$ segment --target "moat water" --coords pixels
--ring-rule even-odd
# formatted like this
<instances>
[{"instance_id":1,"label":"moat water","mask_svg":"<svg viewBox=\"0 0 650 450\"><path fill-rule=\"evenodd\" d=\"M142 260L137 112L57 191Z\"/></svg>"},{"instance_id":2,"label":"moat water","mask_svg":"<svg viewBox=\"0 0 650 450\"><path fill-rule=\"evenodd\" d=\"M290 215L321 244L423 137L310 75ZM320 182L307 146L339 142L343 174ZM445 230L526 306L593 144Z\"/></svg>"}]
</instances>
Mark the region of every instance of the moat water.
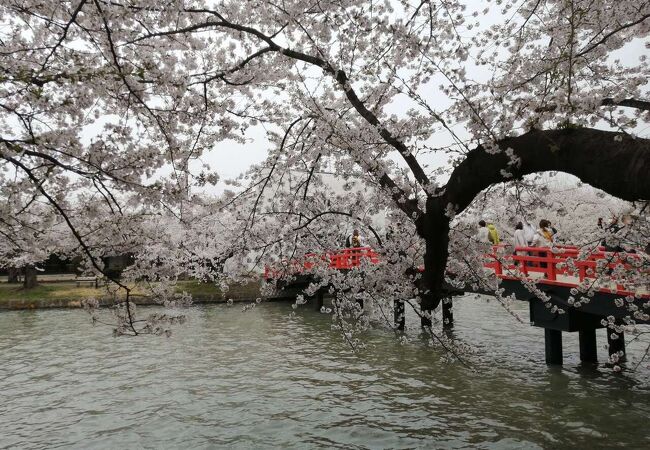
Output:
<instances>
[{"instance_id":1,"label":"moat water","mask_svg":"<svg viewBox=\"0 0 650 450\"><path fill-rule=\"evenodd\" d=\"M579 363L577 336L564 333L565 364L562 368L545 366L543 330L517 322L496 304L468 297L456 301L454 339L475 349L465 357L472 370L457 362L444 362L444 351L421 336L416 316L410 314L407 323L410 342L402 343L389 329L370 330L364 337L367 347L354 352L333 329L330 317L303 306L294 316L289 303L263 303L244 313L241 305L196 306L185 310L189 322L176 328L172 337L112 338L110 327L94 326L80 309L0 312L0 448L153 448L451 448L650 448L650 371L645 363L638 369L617 374L605 367L584 367ZM628 346L628 354L641 357L646 346L641 339ZM598 332L600 361L606 361L605 331ZM528 306L521 302L517 307L525 319Z\"/></svg>"}]
</instances>

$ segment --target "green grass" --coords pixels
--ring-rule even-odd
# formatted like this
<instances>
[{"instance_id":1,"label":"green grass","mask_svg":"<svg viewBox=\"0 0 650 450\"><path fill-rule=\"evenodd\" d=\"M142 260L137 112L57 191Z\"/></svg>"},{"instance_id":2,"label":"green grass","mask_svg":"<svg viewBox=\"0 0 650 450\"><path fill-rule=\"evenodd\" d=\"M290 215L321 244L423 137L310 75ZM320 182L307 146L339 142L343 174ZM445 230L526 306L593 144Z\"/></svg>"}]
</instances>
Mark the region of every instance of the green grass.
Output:
<instances>
[{"instance_id":1,"label":"green grass","mask_svg":"<svg viewBox=\"0 0 650 450\"><path fill-rule=\"evenodd\" d=\"M193 296L216 296L221 295L221 290L215 284L211 283L204 283L197 281L193 280L191 281L179 281L176 286L176 292L180 293L184 291L187 292Z\"/></svg>"},{"instance_id":2,"label":"green grass","mask_svg":"<svg viewBox=\"0 0 650 450\"><path fill-rule=\"evenodd\" d=\"M75 282L62 282L58 283L42 283L31 289L23 290L22 285L14 284L0 283L0 302L15 301L36 301L59 300L80 300L91 297L98 298L107 296L107 290L103 287L95 288L91 286L83 286L77 287ZM217 297L221 295L221 291L218 286L211 283L204 283L194 280L189 281L179 281L175 289L178 293L185 291L196 297L206 296L212 296ZM132 294L147 295L146 291L141 288L135 288ZM252 282L244 286L244 288L254 291L256 284Z\"/></svg>"},{"instance_id":3,"label":"green grass","mask_svg":"<svg viewBox=\"0 0 650 450\"><path fill-rule=\"evenodd\" d=\"M77 287L75 283L61 283L41 284L31 289L23 289L21 285L2 283L0 286L0 302L13 300L31 301L53 299L81 299L100 296L106 291L85 286L81 287Z\"/></svg>"}]
</instances>

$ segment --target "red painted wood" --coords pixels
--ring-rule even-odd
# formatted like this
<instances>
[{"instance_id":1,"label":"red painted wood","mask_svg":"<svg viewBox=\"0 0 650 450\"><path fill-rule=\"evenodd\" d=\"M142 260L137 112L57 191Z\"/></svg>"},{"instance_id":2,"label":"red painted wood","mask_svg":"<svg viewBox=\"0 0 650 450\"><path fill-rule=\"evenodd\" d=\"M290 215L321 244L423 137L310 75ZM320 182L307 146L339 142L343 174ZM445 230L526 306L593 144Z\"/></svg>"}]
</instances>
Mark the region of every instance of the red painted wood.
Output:
<instances>
[{"instance_id":1,"label":"red painted wood","mask_svg":"<svg viewBox=\"0 0 650 450\"><path fill-rule=\"evenodd\" d=\"M486 254L484 267L493 269L498 277L502 279L515 280L527 277L532 273L542 273L545 277L533 279L538 283L568 287L575 287L579 284L558 280L557 275L574 276L581 282L596 278L595 270L599 261L606 260L605 267L612 270L621 265L627 269L631 267L630 261L637 261L641 258L638 254L607 252L601 247L591 252L583 252L583 259L577 260L581 252L576 246L558 245L552 248L542 247L515 247L514 252L527 252L523 255L512 254L512 250L500 255L497 251L505 245L493 246L491 254ZM329 268L339 270L350 270L365 264L377 264L381 262L379 254L369 247L337 249L323 254L310 253L301 258L281 261L277 264L264 266L264 278L268 280L290 275L309 273L318 265L327 264ZM634 294L625 290L623 284L618 284L615 290L601 287L600 291L624 296ZM566 262L573 259L573 268ZM642 298L650 298L650 294L643 294ZM544 262L547 267L541 267ZM422 271L423 267L417 268Z\"/></svg>"}]
</instances>

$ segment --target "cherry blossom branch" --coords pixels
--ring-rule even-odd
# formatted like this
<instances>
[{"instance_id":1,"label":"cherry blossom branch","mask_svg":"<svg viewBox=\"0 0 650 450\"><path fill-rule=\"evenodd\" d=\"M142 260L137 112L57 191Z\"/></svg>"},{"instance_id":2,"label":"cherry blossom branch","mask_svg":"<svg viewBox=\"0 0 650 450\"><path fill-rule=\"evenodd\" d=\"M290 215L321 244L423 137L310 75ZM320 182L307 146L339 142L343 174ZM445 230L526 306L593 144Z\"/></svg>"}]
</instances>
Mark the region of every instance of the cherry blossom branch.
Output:
<instances>
[{"instance_id":1,"label":"cherry blossom branch","mask_svg":"<svg viewBox=\"0 0 650 450\"><path fill-rule=\"evenodd\" d=\"M255 28L233 23L227 20L216 11L209 11L220 21L209 21L178 29L146 34L130 42L134 42L145 39L180 34L207 28L226 28L246 33L256 37L266 43L269 49L292 59L299 60L318 67L332 76L339 85L343 89L348 100L361 116L371 125L376 128L382 138L391 146L397 150L407 164L416 180L424 187L431 183L423 169L411 151L402 141L397 138L381 123L376 115L365 106L351 85L351 81L343 70L337 69L323 58L280 46L270 37Z\"/></svg>"}]
</instances>

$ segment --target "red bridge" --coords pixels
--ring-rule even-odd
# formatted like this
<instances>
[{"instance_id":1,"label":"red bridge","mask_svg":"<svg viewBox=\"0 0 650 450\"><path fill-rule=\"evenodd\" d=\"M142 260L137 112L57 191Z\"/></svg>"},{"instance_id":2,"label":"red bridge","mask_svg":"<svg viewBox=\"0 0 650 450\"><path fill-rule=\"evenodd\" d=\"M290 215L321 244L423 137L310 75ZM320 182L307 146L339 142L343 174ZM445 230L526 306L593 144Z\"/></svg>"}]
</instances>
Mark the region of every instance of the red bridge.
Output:
<instances>
[{"instance_id":1,"label":"red bridge","mask_svg":"<svg viewBox=\"0 0 650 450\"><path fill-rule=\"evenodd\" d=\"M580 360L587 363L597 362L596 330L609 324L606 332L610 357L615 359L624 358L625 342L621 326L632 320L637 324L650 324L647 302L650 297L650 265L647 256L633 253L608 252L601 248L591 251L582 251L574 246L538 247L518 247L514 248L494 245L491 253L485 254L484 268L492 270L501 281L500 287L504 289L504 295L514 295L517 299L529 302L531 324L545 329L545 351L547 364L562 364L562 332L579 332ZM264 276L266 280L275 280L286 289L298 293L314 280L316 266L339 270L348 270L382 262L381 255L369 247L340 249L322 254L310 253L301 258L285 260L265 267ZM395 327L402 330L405 326L404 299L393 299ZM446 324L454 323L450 304L443 303L443 315ZM327 289L321 288L316 294L316 308L321 309ZM534 294L526 285L529 281L536 284L538 294ZM286 275L292 275L294 279L286 284L281 279ZM589 294L574 295L576 287ZM430 319L422 317L422 325L431 325ZM616 327L615 334L609 327ZM473 291L467 287L464 291Z\"/></svg>"},{"instance_id":2,"label":"red bridge","mask_svg":"<svg viewBox=\"0 0 650 450\"><path fill-rule=\"evenodd\" d=\"M322 264L327 264L328 269L347 270L360 266L363 262L367 262L371 264L378 264L381 256L370 247L359 247L357 248L347 248L321 254L311 253L306 254L301 258L281 261L277 264L272 266L265 265L264 278L268 280L275 279L287 274L291 275L308 273L316 266Z\"/></svg>"},{"instance_id":3,"label":"red bridge","mask_svg":"<svg viewBox=\"0 0 650 450\"><path fill-rule=\"evenodd\" d=\"M506 254L506 245L493 246L491 255L486 253L484 267L492 269L497 277L503 280L516 280L527 279L541 284L573 288L585 283L596 283L597 291L622 296L636 295L645 298L650 298L649 286L639 285L633 290L628 289L639 282L621 279L617 282L598 284L604 271L611 273L620 268L628 269L636 268L650 277L650 270L647 263L640 255L633 253L607 252L602 249L581 253L579 247L560 245L553 248L543 247L514 247L515 254ZM320 254L310 253L301 258L280 261L277 265L265 266L264 276L266 280L277 279L285 275L310 274L316 266L326 264L329 269L348 270L359 267L363 264L377 264L381 262L380 254L368 246L342 249ZM611 274L608 278L615 279Z\"/></svg>"}]
</instances>

